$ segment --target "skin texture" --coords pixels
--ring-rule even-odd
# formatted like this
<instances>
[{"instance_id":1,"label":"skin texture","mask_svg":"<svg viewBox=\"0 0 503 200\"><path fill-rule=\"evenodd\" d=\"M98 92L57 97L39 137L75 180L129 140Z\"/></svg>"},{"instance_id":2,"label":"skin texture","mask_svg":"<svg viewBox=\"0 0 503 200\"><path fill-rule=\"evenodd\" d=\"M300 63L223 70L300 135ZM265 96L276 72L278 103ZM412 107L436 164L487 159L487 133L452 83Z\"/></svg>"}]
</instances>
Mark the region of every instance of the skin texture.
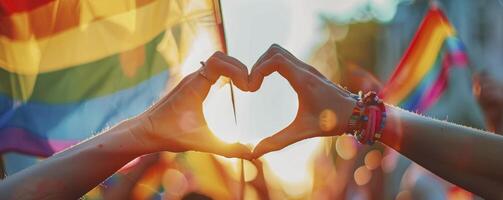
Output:
<instances>
[{"instance_id":1,"label":"skin texture","mask_svg":"<svg viewBox=\"0 0 503 200\"><path fill-rule=\"evenodd\" d=\"M53 156L32 167L10 176L0 183L0 193L1 199L77 199L93 188L130 161L139 156L162 151L180 152L187 151L198 151L218 154L228 157L250 158L251 150L241 144L227 144L217 139L208 129L202 113L202 101L206 98L211 86L221 76L230 77L237 87L244 91L248 91L248 74L245 66L238 61L221 53L217 52L206 61L206 65L196 72L189 75L170 93L142 114L132 119L127 120L100 134Z\"/></svg>"},{"instance_id":2,"label":"skin texture","mask_svg":"<svg viewBox=\"0 0 503 200\"><path fill-rule=\"evenodd\" d=\"M194 73L187 76L174 90L145 112L110 129L92 138L51 157L37 165L15 174L0 182L0 193L3 199L76 199L97 185L134 158L146 154L163 151L180 152L192 150L218 154L228 157L238 157L248 159L257 158L266 153L279 150L293 143L312 137L341 135L345 131L355 101L350 97L351 93L339 86L332 83L312 67L304 63L278 45L274 45L256 62L249 76L244 65L235 59L218 52L208 59L206 66ZM387 105L388 118L383 134L382 142L439 176L487 199L503 199L503 175L503 136L425 117ZM299 102L299 109L296 117L290 125L276 134L261 141L252 153L247 147L239 144L226 144L219 140L209 131L202 113L202 101L206 98L211 86L221 76L228 76L242 91L256 91L260 86L264 78L274 72L278 72L287 79L298 94Z\"/></svg>"},{"instance_id":3,"label":"skin texture","mask_svg":"<svg viewBox=\"0 0 503 200\"><path fill-rule=\"evenodd\" d=\"M350 115L355 102L350 96L350 92L334 84L315 69L299 60L278 45L274 45L258 59L251 72L250 79L249 88L252 92L258 90L264 78L273 72L277 72L287 79L290 84L298 94L299 106L297 114L293 122L286 128L272 136L264 139L254 148L254 157L259 157L267 152L279 150L291 144L304 139L322 136L328 136L339 135L343 133L349 120ZM320 120L326 112L333 116L332 124L331 122L327 128L320 124Z\"/></svg>"},{"instance_id":4,"label":"skin texture","mask_svg":"<svg viewBox=\"0 0 503 200\"><path fill-rule=\"evenodd\" d=\"M418 115L386 104L388 118L383 133L382 143L394 149L423 167L450 182L487 199L503 199L503 194L503 156L503 137L498 135L483 131ZM268 51L257 61L252 70L250 81L250 91L255 91L260 85L264 77L276 71L288 80L298 94L299 102L299 110L296 118L288 127L274 135L265 139L256 146L253 153L256 158L268 152L279 150L288 145L310 137L339 135L344 133L351 110L354 106L354 100L348 97L349 93L340 87L329 82L312 67L299 60L278 45L272 45ZM317 119L322 110L328 108L336 113L338 123L331 131L321 131Z\"/></svg>"}]
</instances>

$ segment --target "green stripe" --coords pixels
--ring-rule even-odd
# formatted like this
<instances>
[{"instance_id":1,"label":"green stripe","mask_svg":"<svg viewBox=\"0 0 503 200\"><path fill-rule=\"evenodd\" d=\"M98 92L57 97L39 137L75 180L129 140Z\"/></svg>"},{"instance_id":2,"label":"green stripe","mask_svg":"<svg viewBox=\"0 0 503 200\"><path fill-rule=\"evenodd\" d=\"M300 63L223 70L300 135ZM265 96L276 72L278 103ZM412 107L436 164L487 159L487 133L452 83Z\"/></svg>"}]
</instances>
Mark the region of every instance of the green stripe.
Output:
<instances>
[{"instance_id":1,"label":"green stripe","mask_svg":"<svg viewBox=\"0 0 503 200\"><path fill-rule=\"evenodd\" d=\"M139 67L134 77L129 77L124 74L121 67L120 54L116 54L96 61L53 72L39 74L36 80L35 88L29 100L32 101L56 104L74 102L88 99L103 96L125 89L132 87L145 80L149 79L150 77L160 73L167 69L167 65L162 56L157 52L156 47L163 37L164 33L162 33L144 45L145 53L145 61L143 65ZM0 93L3 93L17 100L25 100L20 91L21 85L19 80L27 80L29 77L8 72L4 70L0 70Z\"/></svg>"}]
</instances>

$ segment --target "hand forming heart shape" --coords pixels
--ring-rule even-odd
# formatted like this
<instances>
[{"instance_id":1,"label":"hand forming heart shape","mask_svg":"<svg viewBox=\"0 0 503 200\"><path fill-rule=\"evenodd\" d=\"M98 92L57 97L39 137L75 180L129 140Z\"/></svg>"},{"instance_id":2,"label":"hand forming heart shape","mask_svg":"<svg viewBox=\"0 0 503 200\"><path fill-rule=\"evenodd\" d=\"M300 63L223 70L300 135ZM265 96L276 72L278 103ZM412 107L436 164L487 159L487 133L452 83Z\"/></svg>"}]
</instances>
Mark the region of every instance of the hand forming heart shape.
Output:
<instances>
[{"instance_id":1,"label":"hand forming heart shape","mask_svg":"<svg viewBox=\"0 0 503 200\"><path fill-rule=\"evenodd\" d=\"M235 105L233 104L230 90L231 84L225 84L229 81L222 79L213 85L208 95L203 103L203 111L205 119L210 130L219 138L224 141L229 143L238 142L246 145L252 147L256 146L263 138L270 136L288 126L294 119L298 110L298 100L297 93L292 89L287 80L277 73L267 76L259 90L252 92L243 92L234 86L233 92Z\"/></svg>"},{"instance_id":2,"label":"hand forming heart shape","mask_svg":"<svg viewBox=\"0 0 503 200\"><path fill-rule=\"evenodd\" d=\"M249 159L259 157L268 152L278 150L298 141L312 137L337 135L343 133L355 102L350 96L350 92L332 83L312 67L302 62L278 45L273 45L257 61L249 76L245 65L236 59L219 52L216 53L207 60L205 66L183 79L177 87L146 112L138 116L145 124L142 128L146 134L136 135L146 147L150 148L154 151L166 150L176 152L192 150L219 154L228 157L239 157ZM257 91L260 87L264 78L274 72L278 72L287 80L298 95L299 105L297 114L292 123L282 130L275 134L262 140L255 148L253 153L245 146L239 143L229 144L223 142L214 136L208 128L202 110L202 103L207 96L211 87L221 75L229 77L238 88L244 91Z\"/></svg>"}]
</instances>

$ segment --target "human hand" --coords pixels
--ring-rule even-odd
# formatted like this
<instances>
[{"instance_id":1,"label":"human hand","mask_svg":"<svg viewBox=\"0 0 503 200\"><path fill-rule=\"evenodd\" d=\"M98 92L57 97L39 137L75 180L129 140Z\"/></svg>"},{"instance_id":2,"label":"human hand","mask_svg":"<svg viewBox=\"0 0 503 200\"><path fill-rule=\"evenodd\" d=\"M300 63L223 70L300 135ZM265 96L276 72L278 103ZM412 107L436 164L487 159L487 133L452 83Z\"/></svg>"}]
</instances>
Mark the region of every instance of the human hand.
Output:
<instances>
[{"instance_id":1,"label":"human hand","mask_svg":"<svg viewBox=\"0 0 503 200\"><path fill-rule=\"evenodd\" d=\"M231 144L225 143L212 134L207 125L202 110L202 104L209 92L211 86L222 76L229 77L238 88L244 91L248 91L248 72L246 67L239 61L220 52L216 52L206 61L205 65L195 72L184 78L172 91L144 113L137 118L142 122L141 129L135 136L147 147L153 152L160 151L183 152L184 151L198 151L218 154L227 157L251 158L251 150L242 144L237 143Z\"/></svg>"},{"instance_id":2,"label":"human hand","mask_svg":"<svg viewBox=\"0 0 503 200\"><path fill-rule=\"evenodd\" d=\"M249 89L251 92L258 90L261 85L264 78L274 72L278 72L285 78L286 78L298 95L299 105L297 114L293 122L288 126L279 132L261 141L255 148L253 152L253 157L256 158L261 156L266 153L279 150L293 143L309 138L321 136L330 136L342 134L345 130L356 101L351 97L351 93L339 86L334 84L323 76L322 74L312 67L296 58L290 53L278 45L272 45L259 59L254 66L250 74Z\"/></svg>"},{"instance_id":3,"label":"human hand","mask_svg":"<svg viewBox=\"0 0 503 200\"><path fill-rule=\"evenodd\" d=\"M490 76L487 72L482 72L484 73L474 75L473 80L473 91L486 117L488 124L488 130L501 134L501 131L503 131L503 113L502 115L503 107L503 83Z\"/></svg>"}]
</instances>

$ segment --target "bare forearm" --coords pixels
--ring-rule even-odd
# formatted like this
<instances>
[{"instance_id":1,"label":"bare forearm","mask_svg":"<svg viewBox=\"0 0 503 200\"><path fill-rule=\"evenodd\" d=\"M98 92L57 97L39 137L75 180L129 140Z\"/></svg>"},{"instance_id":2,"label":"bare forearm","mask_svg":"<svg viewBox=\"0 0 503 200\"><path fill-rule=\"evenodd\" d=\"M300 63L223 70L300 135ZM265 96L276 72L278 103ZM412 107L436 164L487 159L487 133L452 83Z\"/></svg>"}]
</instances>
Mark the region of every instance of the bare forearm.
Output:
<instances>
[{"instance_id":1,"label":"bare forearm","mask_svg":"<svg viewBox=\"0 0 503 200\"><path fill-rule=\"evenodd\" d=\"M501 192L499 188L503 187L503 172L499 169L503 168L503 148L503 137L478 130L421 116L416 114L405 111L395 107L387 106L388 114L388 121L385 128L382 142L398 151L410 159L436 174L451 182L478 194L487 196L488 198L501 197Z\"/></svg>"},{"instance_id":2,"label":"bare forearm","mask_svg":"<svg viewBox=\"0 0 503 200\"><path fill-rule=\"evenodd\" d=\"M81 196L104 180L128 162L136 157L149 152L141 145L131 132L130 128L135 126L134 121L126 121L105 132L58 154L51 157L37 165L22 171L8 178L0 184L0 194L2 194L10 199L75 199Z\"/></svg>"}]
</instances>

